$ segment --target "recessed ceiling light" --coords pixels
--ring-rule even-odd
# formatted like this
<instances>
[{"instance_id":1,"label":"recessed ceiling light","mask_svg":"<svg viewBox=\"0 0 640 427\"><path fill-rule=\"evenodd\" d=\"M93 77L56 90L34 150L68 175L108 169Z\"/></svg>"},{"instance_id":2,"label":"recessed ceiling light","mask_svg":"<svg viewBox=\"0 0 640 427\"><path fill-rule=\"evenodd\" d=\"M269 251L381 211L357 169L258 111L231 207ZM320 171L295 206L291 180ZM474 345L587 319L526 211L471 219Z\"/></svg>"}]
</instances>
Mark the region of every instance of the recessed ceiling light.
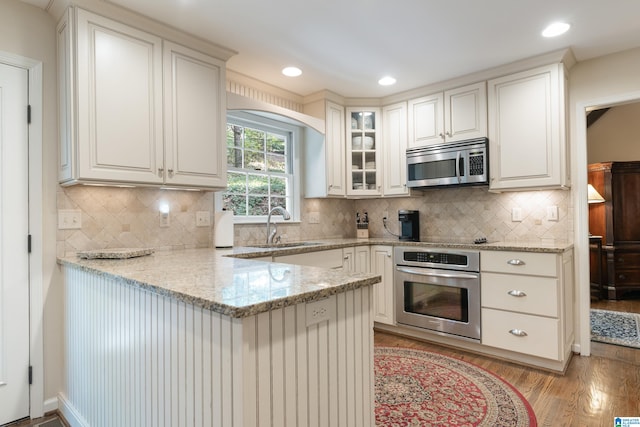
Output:
<instances>
[{"instance_id":1,"label":"recessed ceiling light","mask_svg":"<svg viewBox=\"0 0 640 427\"><path fill-rule=\"evenodd\" d=\"M282 72L285 76L292 77L296 77L301 75L303 71L299 68L291 66L287 67L285 67L282 71Z\"/></svg>"},{"instance_id":2,"label":"recessed ceiling light","mask_svg":"<svg viewBox=\"0 0 640 427\"><path fill-rule=\"evenodd\" d=\"M542 33L542 36L547 37L555 37L565 33L569 30L570 24L562 22L554 22L545 28Z\"/></svg>"},{"instance_id":3,"label":"recessed ceiling light","mask_svg":"<svg viewBox=\"0 0 640 427\"><path fill-rule=\"evenodd\" d=\"M379 84L383 86L387 86L392 85L396 83L396 79L390 76L385 76L378 81Z\"/></svg>"}]
</instances>

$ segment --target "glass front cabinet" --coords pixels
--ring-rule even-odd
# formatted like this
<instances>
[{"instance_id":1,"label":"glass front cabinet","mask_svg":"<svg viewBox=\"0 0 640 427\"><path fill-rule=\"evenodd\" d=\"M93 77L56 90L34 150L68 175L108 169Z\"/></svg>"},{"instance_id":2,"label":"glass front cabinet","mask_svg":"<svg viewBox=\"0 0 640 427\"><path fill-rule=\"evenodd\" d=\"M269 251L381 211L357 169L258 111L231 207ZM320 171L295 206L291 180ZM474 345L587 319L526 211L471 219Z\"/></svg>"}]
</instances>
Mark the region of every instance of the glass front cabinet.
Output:
<instances>
[{"instance_id":1,"label":"glass front cabinet","mask_svg":"<svg viewBox=\"0 0 640 427\"><path fill-rule=\"evenodd\" d=\"M357 196L376 196L381 194L382 187L380 168L381 162L379 146L380 140L380 110L375 108L347 108L347 141L347 194Z\"/></svg>"}]
</instances>

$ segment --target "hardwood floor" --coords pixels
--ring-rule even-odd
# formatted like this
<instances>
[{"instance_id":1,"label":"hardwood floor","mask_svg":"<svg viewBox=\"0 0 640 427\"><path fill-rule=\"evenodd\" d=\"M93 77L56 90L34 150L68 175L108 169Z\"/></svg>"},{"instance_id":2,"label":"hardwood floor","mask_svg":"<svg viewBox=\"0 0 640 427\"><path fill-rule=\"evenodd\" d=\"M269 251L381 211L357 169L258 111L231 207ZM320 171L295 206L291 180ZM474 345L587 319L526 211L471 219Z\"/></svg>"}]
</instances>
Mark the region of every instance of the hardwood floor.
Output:
<instances>
[{"instance_id":1,"label":"hardwood floor","mask_svg":"<svg viewBox=\"0 0 640 427\"><path fill-rule=\"evenodd\" d=\"M26 420L13 423L7 425L7 427L64 427L68 427L68 424L56 413L58 412L54 412L45 415L44 417L31 420Z\"/></svg>"},{"instance_id":2,"label":"hardwood floor","mask_svg":"<svg viewBox=\"0 0 640 427\"><path fill-rule=\"evenodd\" d=\"M581 427L611 427L615 416L640 417L640 350L592 342L592 356L586 358L575 354L564 376L450 348L376 331L375 336L375 346L399 346L434 351L476 364L500 376L519 390L527 399L533 407L539 426L558 427L562 426Z\"/></svg>"},{"instance_id":3,"label":"hardwood floor","mask_svg":"<svg viewBox=\"0 0 640 427\"><path fill-rule=\"evenodd\" d=\"M615 311L620 311L634 313L640 313L640 298L633 298L635 299L612 300L603 299L591 301L591 308Z\"/></svg>"}]
</instances>

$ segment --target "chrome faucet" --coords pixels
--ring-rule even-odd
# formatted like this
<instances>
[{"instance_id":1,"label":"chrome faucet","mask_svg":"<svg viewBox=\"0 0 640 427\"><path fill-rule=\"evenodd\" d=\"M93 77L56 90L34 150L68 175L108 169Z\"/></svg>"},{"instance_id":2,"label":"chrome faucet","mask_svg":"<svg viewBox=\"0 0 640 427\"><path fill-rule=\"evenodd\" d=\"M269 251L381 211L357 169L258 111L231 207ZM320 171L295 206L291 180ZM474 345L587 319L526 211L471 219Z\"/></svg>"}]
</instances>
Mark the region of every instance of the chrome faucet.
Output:
<instances>
[{"instance_id":1,"label":"chrome faucet","mask_svg":"<svg viewBox=\"0 0 640 427\"><path fill-rule=\"evenodd\" d=\"M275 222L273 225L273 230L270 231L271 225L271 217L273 213L277 212L282 215L284 220L288 220L291 218L290 214L287 210L280 206L276 206L270 210L268 215L266 227L267 227L266 231L267 237L266 243L270 245L274 243L274 239L277 232L277 228ZM279 235L277 240L278 242L280 237Z\"/></svg>"}]
</instances>

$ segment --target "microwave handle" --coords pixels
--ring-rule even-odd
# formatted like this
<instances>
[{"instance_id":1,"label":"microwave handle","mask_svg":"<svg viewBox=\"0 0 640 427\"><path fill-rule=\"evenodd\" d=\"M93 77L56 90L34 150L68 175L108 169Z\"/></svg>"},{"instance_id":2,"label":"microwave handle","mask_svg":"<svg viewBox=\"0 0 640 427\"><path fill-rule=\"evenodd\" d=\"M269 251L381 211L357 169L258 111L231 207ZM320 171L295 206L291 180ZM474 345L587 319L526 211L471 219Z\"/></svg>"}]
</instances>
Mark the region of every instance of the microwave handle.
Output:
<instances>
[{"instance_id":1,"label":"microwave handle","mask_svg":"<svg viewBox=\"0 0 640 427\"><path fill-rule=\"evenodd\" d=\"M459 184L460 183L461 183L460 169L461 151L457 151L456 156L456 176Z\"/></svg>"}]
</instances>

